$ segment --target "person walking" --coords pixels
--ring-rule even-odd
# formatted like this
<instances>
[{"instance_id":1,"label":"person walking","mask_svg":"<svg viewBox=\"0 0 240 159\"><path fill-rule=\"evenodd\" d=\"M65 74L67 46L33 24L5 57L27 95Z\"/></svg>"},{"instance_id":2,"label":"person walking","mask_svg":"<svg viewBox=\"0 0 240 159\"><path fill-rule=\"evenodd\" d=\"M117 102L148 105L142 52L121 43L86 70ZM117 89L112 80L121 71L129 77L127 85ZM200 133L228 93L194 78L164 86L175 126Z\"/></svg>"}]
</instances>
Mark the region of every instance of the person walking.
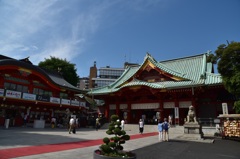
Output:
<instances>
[{"instance_id":1,"label":"person walking","mask_svg":"<svg viewBox=\"0 0 240 159\"><path fill-rule=\"evenodd\" d=\"M123 131L124 129L125 121L122 119L121 122L121 127Z\"/></svg>"},{"instance_id":2,"label":"person walking","mask_svg":"<svg viewBox=\"0 0 240 159\"><path fill-rule=\"evenodd\" d=\"M160 119L159 121L158 126L159 137L158 135L159 139L159 141L162 141L163 139L163 123Z\"/></svg>"},{"instance_id":3,"label":"person walking","mask_svg":"<svg viewBox=\"0 0 240 159\"><path fill-rule=\"evenodd\" d=\"M73 117L71 117L69 123L69 134L71 134L75 127L75 122Z\"/></svg>"},{"instance_id":4,"label":"person walking","mask_svg":"<svg viewBox=\"0 0 240 159\"><path fill-rule=\"evenodd\" d=\"M24 127L27 127L27 124L28 114L25 114L23 119L24 123Z\"/></svg>"},{"instance_id":5,"label":"person walking","mask_svg":"<svg viewBox=\"0 0 240 159\"><path fill-rule=\"evenodd\" d=\"M56 118L54 117L52 117L51 122L51 127L54 128L55 128L56 122Z\"/></svg>"},{"instance_id":6,"label":"person walking","mask_svg":"<svg viewBox=\"0 0 240 159\"><path fill-rule=\"evenodd\" d=\"M96 123L95 124L96 130L97 132L100 126L100 123L99 118L96 118Z\"/></svg>"},{"instance_id":7,"label":"person walking","mask_svg":"<svg viewBox=\"0 0 240 159\"><path fill-rule=\"evenodd\" d=\"M139 131L142 135L144 128L144 123L142 119L140 119L139 122Z\"/></svg>"},{"instance_id":8,"label":"person walking","mask_svg":"<svg viewBox=\"0 0 240 159\"><path fill-rule=\"evenodd\" d=\"M168 122L166 117L165 119L164 117L163 128L163 137L164 137L163 141L169 141L169 127L170 127Z\"/></svg>"}]
</instances>

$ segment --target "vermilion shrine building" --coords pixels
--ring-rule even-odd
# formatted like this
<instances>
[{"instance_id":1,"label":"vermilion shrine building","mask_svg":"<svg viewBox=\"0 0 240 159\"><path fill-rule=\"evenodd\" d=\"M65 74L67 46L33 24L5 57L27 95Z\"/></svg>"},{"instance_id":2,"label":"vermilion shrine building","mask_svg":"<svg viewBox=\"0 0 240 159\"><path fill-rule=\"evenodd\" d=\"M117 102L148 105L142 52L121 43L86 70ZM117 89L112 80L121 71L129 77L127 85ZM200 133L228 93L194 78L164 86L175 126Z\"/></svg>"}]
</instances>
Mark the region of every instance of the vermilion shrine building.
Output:
<instances>
[{"instance_id":1,"label":"vermilion shrine building","mask_svg":"<svg viewBox=\"0 0 240 159\"><path fill-rule=\"evenodd\" d=\"M229 113L233 112L233 107L234 97L225 90L223 85L221 76L219 74L215 74L213 64L207 62L208 53L201 54L193 56L186 57L163 61L157 61L148 53L147 53L142 64L136 67L130 67L113 83L104 87L94 89L87 93L95 99L104 100L104 105L99 107L99 112L103 113L108 119L113 114L118 114L121 119L125 119L127 123L138 123L139 119L144 118L145 123L154 123L156 118L162 119L169 116L169 115L173 117L173 123L182 125L187 115L189 106L192 105L195 107L197 117L199 120L216 118L220 114L222 114L222 103L227 103Z\"/></svg>"},{"instance_id":2,"label":"vermilion shrine building","mask_svg":"<svg viewBox=\"0 0 240 159\"><path fill-rule=\"evenodd\" d=\"M28 122L33 124L37 120L44 120L45 123L49 123L52 117L65 119L68 124L68 120L65 115L76 114L81 114L82 112L86 112L86 102L75 98L75 94L86 93L81 90L73 86L63 79L63 77L57 72L51 72L34 65L28 60L28 58L20 60L13 59L2 55L0 55L0 126L3 126L5 119L10 119L10 126L21 126L23 123L23 118L24 114L28 114Z\"/></svg>"}]
</instances>

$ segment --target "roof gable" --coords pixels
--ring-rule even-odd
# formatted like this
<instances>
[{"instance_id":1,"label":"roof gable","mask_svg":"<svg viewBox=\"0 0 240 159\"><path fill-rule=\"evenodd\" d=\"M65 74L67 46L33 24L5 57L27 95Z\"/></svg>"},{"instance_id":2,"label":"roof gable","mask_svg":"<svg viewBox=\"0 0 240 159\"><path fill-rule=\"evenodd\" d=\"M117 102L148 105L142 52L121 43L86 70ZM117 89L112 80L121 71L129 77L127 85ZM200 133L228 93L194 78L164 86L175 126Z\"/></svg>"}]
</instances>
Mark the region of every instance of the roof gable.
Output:
<instances>
[{"instance_id":1,"label":"roof gable","mask_svg":"<svg viewBox=\"0 0 240 159\"><path fill-rule=\"evenodd\" d=\"M184 78L184 74L178 71L176 71L173 69L172 69L165 65L156 61L148 52L143 63L139 69L139 70L144 71L151 72L149 71L154 70L164 77L165 77L164 79L168 79L170 81L178 81L187 80ZM166 80L162 80L164 81Z\"/></svg>"},{"instance_id":2,"label":"roof gable","mask_svg":"<svg viewBox=\"0 0 240 159\"><path fill-rule=\"evenodd\" d=\"M170 81L184 81L189 79L184 78L184 74L180 72L174 70L163 64L158 62L148 53L147 53L142 64L130 75L130 73L127 80L117 85L118 82L115 82L115 87L121 87L126 84L131 82L135 82L136 80L144 82L155 83L153 82ZM121 75L124 76L125 76L125 74Z\"/></svg>"}]
</instances>

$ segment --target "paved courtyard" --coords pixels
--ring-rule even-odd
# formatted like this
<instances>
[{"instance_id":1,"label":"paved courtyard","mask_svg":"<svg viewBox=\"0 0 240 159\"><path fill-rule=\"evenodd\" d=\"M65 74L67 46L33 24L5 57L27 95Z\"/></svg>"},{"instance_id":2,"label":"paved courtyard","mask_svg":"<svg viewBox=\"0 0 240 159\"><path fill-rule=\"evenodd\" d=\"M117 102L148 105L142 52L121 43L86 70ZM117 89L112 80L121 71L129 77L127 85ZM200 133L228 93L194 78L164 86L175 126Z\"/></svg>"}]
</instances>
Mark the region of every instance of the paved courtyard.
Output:
<instances>
[{"instance_id":1,"label":"paved courtyard","mask_svg":"<svg viewBox=\"0 0 240 159\"><path fill-rule=\"evenodd\" d=\"M102 138L106 136L106 129L101 129L98 131L88 128L79 128L76 134L68 134L67 129L54 129L48 128L44 129L24 128L8 128L10 129L0 128L0 159L7 159L11 158L20 159L77 159L89 159L93 158L93 151L97 149L102 142ZM187 140L179 140L178 137L182 135L182 131L181 127L171 128L170 131L170 142L158 142L158 134L156 131L156 126L154 125L147 128L141 136L138 131L137 126L126 126L126 132L131 136L131 140L126 142L124 149L128 151L132 151L136 153L138 159L157 159L162 158L171 159L175 158L179 159L192 158L219 158L217 159L225 158L240 159L240 141L224 140L220 138L207 138L204 140L196 142Z\"/></svg>"}]
</instances>

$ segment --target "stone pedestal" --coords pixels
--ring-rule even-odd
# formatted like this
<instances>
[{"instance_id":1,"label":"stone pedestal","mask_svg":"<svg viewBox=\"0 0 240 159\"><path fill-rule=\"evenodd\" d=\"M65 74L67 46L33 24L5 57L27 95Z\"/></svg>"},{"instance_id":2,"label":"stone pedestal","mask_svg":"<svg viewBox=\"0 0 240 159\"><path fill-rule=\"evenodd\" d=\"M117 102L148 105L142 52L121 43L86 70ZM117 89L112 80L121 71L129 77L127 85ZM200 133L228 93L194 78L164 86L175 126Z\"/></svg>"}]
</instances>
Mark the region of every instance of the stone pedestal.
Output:
<instances>
[{"instance_id":1,"label":"stone pedestal","mask_svg":"<svg viewBox=\"0 0 240 159\"><path fill-rule=\"evenodd\" d=\"M191 139L193 139L198 140L203 139L203 135L202 128L200 124L193 122L189 122L191 123L185 123L184 126L184 137Z\"/></svg>"}]
</instances>

